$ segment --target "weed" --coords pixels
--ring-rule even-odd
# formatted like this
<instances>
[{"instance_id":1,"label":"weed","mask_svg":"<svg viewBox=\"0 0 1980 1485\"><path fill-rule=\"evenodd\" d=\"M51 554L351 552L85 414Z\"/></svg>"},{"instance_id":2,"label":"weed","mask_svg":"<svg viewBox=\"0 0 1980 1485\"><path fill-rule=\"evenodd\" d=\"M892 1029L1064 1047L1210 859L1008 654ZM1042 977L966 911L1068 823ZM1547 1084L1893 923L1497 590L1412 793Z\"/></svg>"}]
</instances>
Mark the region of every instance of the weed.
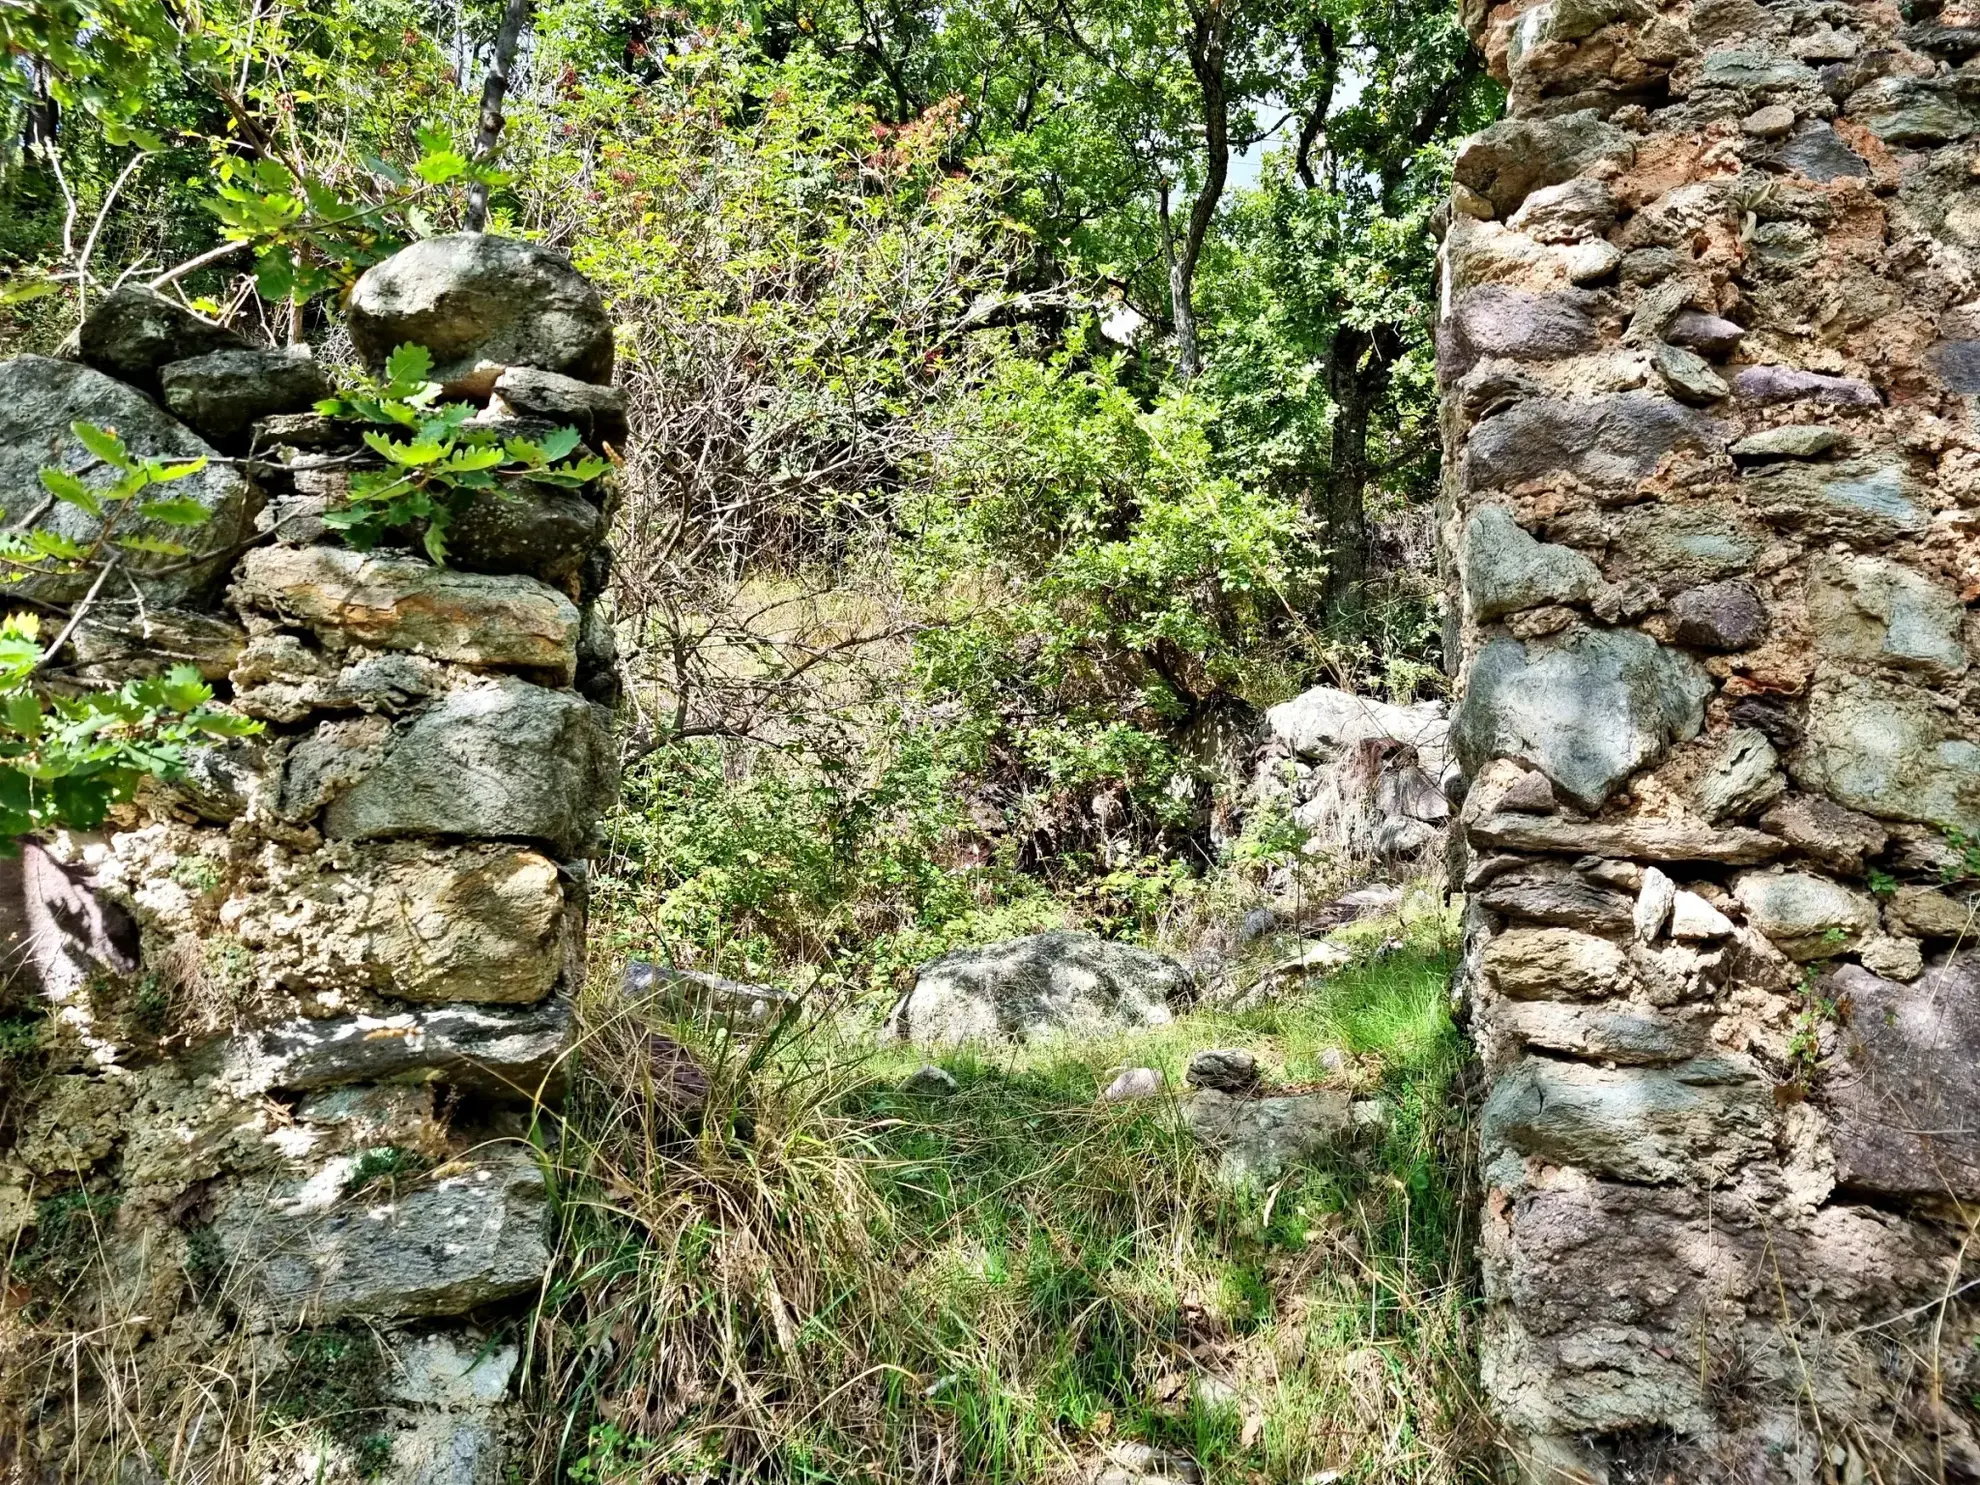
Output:
<instances>
[{"instance_id":1,"label":"weed","mask_svg":"<svg viewBox=\"0 0 1980 1485\"><path fill-rule=\"evenodd\" d=\"M345 1180L344 1192L347 1196L357 1194L379 1185L391 1185L400 1177L414 1175L428 1168L431 1163L428 1158L414 1151L396 1146L380 1146L366 1149L359 1154Z\"/></svg>"},{"instance_id":2,"label":"weed","mask_svg":"<svg viewBox=\"0 0 1980 1485\"><path fill-rule=\"evenodd\" d=\"M287 1365L269 1412L275 1420L317 1426L339 1439L356 1444L374 1433L384 1399L383 1384L386 1368L379 1341L369 1331L349 1321L336 1326L300 1331L289 1337L286 1347Z\"/></svg>"}]
</instances>

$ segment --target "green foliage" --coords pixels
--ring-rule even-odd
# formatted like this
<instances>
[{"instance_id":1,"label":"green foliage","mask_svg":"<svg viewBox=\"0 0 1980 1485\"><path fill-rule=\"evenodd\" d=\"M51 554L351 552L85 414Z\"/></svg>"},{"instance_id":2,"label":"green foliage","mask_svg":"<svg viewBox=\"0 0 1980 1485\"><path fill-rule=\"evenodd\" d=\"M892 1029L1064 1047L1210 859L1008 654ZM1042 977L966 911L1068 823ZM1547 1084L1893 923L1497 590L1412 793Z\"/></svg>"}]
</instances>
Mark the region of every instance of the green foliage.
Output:
<instances>
[{"instance_id":1,"label":"green foliage","mask_svg":"<svg viewBox=\"0 0 1980 1485\"><path fill-rule=\"evenodd\" d=\"M389 1365L374 1334L359 1324L345 1322L334 1326L295 1332L286 1342L287 1366L276 1385L270 1412L277 1420L314 1425L363 1451L363 1441L374 1432L381 1417ZM376 1449L370 1452L376 1464Z\"/></svg>"},{"instance_id":2,"label":"green foliage","mask_svg":"<svg viewBox=\"0 0 1980 1485\"><path fill-rule=\"evenodd\" d=\"M344 1181L344 1195L356 1195L378 1186L393 1186L399 1178L415 1175L429 1168L432 1162L418 1152L395 1146L378 1146L368 1148L359 1153Z\"/></svg>"},{"instance_id":3,"label":"green foliage","mask_svg":"<svg viewBox=\"0 0 1980 1485\"><path fill-rule=\"evenodd\" d=\"M92 486L79 474L58 466L41 469L40 482L51 499L75 507L97 524L88 543L38 528L0 533L0 563L9 564L13 580L29 573L69 574L101 567L123 553L184 558L192 554L186 546L163 536L121 534L119 529L135 519L173 528L195 528L209 522L212 513L193 499L146 493L201 472L208 465L205 457L175 462L134 455L114 430L77 420L70 428L96 465L106 466L111 478Z\"/></svg>"},{"instance_id":4,"label":"green foliage","mask_svg":"<svg viewBox=\"0 0 1980 1485\"><path fill-rule=\"evenodd\" d=\"M59 1289L75 1281L100 1256L103 1240L103 1226L112 1218L121 1200L118 1195L72 1190L42 1199L35 1205L32 1241L12 1255L11 1272L15 1278Z\"/></svg>"},{"instance_id":5,"label":"green foliage","mask_svg":"<svg viewBox=\"0 0 1980 1485\"><path fill-rule=\"evenodd\" d=\"M389 467L354 473L347 504L325 512L322 520L358 550L369 551L387 534L418 525L424 550L436 565L446 565L446 531L475 499L503 499L502 477L523 476L534 482L576 489L606 473L610 464L598 457L571 458L581 441L576 428L564 427L536 442L513 436L505 440L495 430L469 422L478 409L466 402L439 402L443 387L427 379L433 362L424 346L401 345L388 357L383 378L363 378L354 390L319 404L319 410L405 430L411 437L400 439L367 429L363 440Z\"/></svg>"}]
</instances>

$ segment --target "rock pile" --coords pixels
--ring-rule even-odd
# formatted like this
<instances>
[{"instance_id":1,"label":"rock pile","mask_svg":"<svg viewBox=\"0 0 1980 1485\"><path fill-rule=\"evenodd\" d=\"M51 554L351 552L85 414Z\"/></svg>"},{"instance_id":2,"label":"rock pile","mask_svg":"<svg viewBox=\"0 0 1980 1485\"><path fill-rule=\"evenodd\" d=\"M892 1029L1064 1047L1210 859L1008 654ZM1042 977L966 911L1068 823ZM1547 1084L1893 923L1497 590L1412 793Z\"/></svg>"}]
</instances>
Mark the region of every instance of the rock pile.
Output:
<instances>
[{"instance_id":1,"label":"rock pile","mask_svg":"<svg viewBox=\"0 0 1980 1485\"><path fill-rule=\"evenodd\" d=\"M1412 860L1436 855L1452 812L1441 785L1450 756L1449 728L1442 703L1434 701L1403 707L1321 686L1268 710L1255 768L1253 798L1261 805L1282 807L1307 838L1307 850L1350 862Z\"/></svg>"},{"instance_id":2,"label":"rock pile","mask_svg":"<svg viewBox=\"0 0 1980 1485\"><path fill-rule=\"evenodd\" d=\"M1462 145L1444 247L1440 356L1461 693L1449 741L1464 774L1465 985L1490 1087L1484 1112L1486 1387L1528 1479L1816 1480L1980 1474L1980 1429L1961 1407L1980 1329L1957 1204L1975 1199L1976 1051L1968 839L1980 832L1980 694L1971 683L1980 574L1980 311L1971 16L1855 5L1473 3L1466 20L1510 92L1512 116ZM1960 1359L1920 1370L1890 1364L1904 1353Z\"/></svg>"},{"instance_id":3,"label":"rock pile","mask_svg":"<svg viewBox=\"0 0 1980 1485\"><path fill-rule=\"evenodd\" d=\"M411 538L359 553L321 521L375 458L358 423L312 410L330 384L308 355L258 349L155 294L126 288L99 305L80 335L81 364L27 357L0 364L0 500L10 524L63 530L89 519L73 507L33 508L40 466L86 467L70 421L113 425L138 454L213 460L178 488L214 513L195 533L205 560L132 564L130 590L94 608L77 644L92 677L109 682L190 660L234 709L265 723L260 736L200 753L184 781L152 792L102 840L53 842L8 879L50 1021L50 1075L17 1110L17 1139L0 1142L0 1248L53 1241L52 1213L84 1193L105 1212L104 1259L117 1284L148 1284L158 1310L130 1365L187 1365L200 1307L232 1318L276 1386L289 1330L361 1322L400 1358L390 1392L388 1481L484 1485L506 1478L498 1422L516 1352L484 1345L465 1317L536 1291L549 1261L549 1204L521 1110L561 1094L580 959L591 828L616 789L603 484L574 490L516 481L479 497L448 534L455 565L435 567ZM375 364L401 343L426 343L453 391L483 404L476 420L499 433L537 438L563 421L601 442L624 437L624 403L610 382L612 331L595 291L556 254L494 237L425 241L368 271L353 298L353 335ZM33 584L34 597L74 599L74 579ZM110 915L84 933L68 901ZM220 1416L187 1424L220 1437ZM176 1283L201 1274L200 1300Z\"/></svg>"}]
</instances>

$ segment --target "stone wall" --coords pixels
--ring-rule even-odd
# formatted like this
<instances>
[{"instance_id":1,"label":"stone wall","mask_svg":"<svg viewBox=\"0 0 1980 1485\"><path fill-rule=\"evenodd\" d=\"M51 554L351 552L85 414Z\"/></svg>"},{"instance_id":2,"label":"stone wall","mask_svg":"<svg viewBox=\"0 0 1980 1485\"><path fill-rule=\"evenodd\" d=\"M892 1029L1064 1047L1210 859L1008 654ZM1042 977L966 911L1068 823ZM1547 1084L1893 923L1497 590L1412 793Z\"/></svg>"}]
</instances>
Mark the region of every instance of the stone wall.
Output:
<instances>
[{"instance_id":1,"label":"stone wall","mask_svg":"<svg viewBox=\"0 0 1980 1485\"><path fill-rule=\"evenodd\" d=\"M195 560L131 562L139 581L107 586L78 635L77 660L101 682L193 662L232 707L266 724L259 737L198 752L184 781L150 791L100 836L43 841L0 874L15 972L5 1009L39 1039L0 1098L0 1243L16 1287L0 1314L0 1477L41 1480L276 1479L487 1485L504 1478L501 1410L517 1360L515 1313L539 1287L551 1256L545 1181L528 1139L532 1104L559 1095L580 962L591 827L614 791L614 661L602 601L606 491L510 481L453 524L444 569L404 543L355 552L320 519L375 458L356 423L310 411L328 380L307 354L257 349L151 294L125 289L94 312L73 362L24 357L0 365L0 497L8 522L77 517L30 509L39 466L88 467L70 421L113 423L139 454L213 457L191 492L214 512ZM612 331L596 292L554 253L471 235L423 242L367 272L351 299L352 338L374 363L403 341L428 345L451 392L482 404L476 420L527 438L573 423L598 447L624 438L623 402L610 387ZM307 1422L326 1394L344 1399L345 1424ZM266 1436L256 1476L238 1449L257 1430ZM59 580L33 579L35 597L74 599Z\"/></svg>"},{"instance_id":2,"label":"stone wall","mask_svg":"<svg viewBox=\"0 0 1980 1485\"><path fill-rule=\"evenodd\" d=\"M1486 1393L1530 1480L1838 1481L1980 1479L1970 1207L1980 1191L1980 959L1969 952L1980 801L1980 695L1972 680L1980 554L1980 12L1947 3L1517 0L1466 17L1510 97L1509 118L1462 145L1446 239L1439 343L1448 465L1444 528L1456 599L1451 648L1464 690L1452 737L1466 779L1461 871L1469 894L1465 987L1490 1090L1483 1112Z\"/></svg>"}]
</instances>

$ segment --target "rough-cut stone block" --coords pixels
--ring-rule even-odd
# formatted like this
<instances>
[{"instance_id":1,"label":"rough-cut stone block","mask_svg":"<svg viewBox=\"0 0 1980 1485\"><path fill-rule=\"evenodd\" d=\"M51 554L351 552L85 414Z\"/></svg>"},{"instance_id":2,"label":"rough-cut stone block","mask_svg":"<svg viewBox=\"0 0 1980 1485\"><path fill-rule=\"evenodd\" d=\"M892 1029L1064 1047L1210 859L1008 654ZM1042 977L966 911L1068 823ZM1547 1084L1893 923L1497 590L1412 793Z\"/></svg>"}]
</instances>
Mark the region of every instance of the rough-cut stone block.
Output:
<instances>
[{"instance_id":1,"label":"rough-cut stone block","mask_svg":"<svg viewBox=\"0 0 1980 1485\"><path fill-rule=\"evenodd\" d=\"M1598 933L1621 933L1628 930L1633 920L1633 900L1627 896L1556 869L1547 875L1531 870L1515 872L1496 878L1476 894L1479 903L1489 911L1520 920L1571 927Z\"/></svg>"},{"instance_id":2,"label":"rough-cut stone block","mask_svg":"<svg viewBox=\"0 0 1980 1485\"><path fill-rule=\"evenodd\" d=\"M258 349L220 350L166 364L158 373L165 405L190 427L219 446L232 449L244 445L252 425L268 416L305 411L334 392L330 378L310 355Z\"/></svg>"},{"instance_id":3,"label":"rough-cut stone block","mask_svg":"<svg viewBox=\"0 0 1980 1485\"><path fill-rule=\"evenodd\" d=\"M1735 459L1818 458L1836 450L1848 441L1841 429L1819 424L1791 424L1754 433L1733 443L1728 450Z\"/></svg>"},{"instance_id":4,"label":"rough-cut stone block","mask_svg":"<svg viewBox=\"0 0 1980 1485\"><path fill-rule=\"evenodd\" d=\"M1975 120L1949 82L1932 79L1894 77L1881 79L1854 93L1849 100L1849 114L1887 144L1899 146L1931 146L1963 138L1974 130Z\"/></svg>"},{"instance_id":5,"label":"rough-cut stone block","mask_svg":"<svg viewBox=\"0 0 1980 1485\"><path fill-rule=\"evenodd\" d=\"M1801 786L1875 818L1953 826L1970 834L1980 834L1980 746L1958 734L1952 723L1923 693L1887 682L1846 676L1819 678L1811 696L1805 741L1790 759L1790 771Z\"/></svg>"},{"instance_id":6,"label":"rough-cut stone block","mask_svg":"<svg viewBox=\"0 0 1980 1485\"><path fill-rule=\"evenodd\" d=\"M1449 382L1464 376L1480 359L1501 357L1539 361L1562 359L1596 348L1599 330L1593 312L1595 296L1585 291L1539 293L1488 283L1466 292L1438 328L1438 373Z\"/></svg>"},{"instance_id":7,"label":"rough-cut stone block","mask_svg":"<svg viewBox=\"0 0 1980 1485\"><path fill-rule=\"evenodd\" d=\"M1902 927L1922 937L1973 941L1980 940L1980 910L1973 904L1933 888L1915 884L1903 884L1894 889L1888 913Z\"/></svg>"},{"instance_id":8,"label":"rough-cut stone block","mask_svg":"<svg viewBox=\"0 0 1980 1485\"><path fill-rule=\"evenodd\" d=\"M1648 504L1633 507L1620 516L1612 549L1617 565L1642 578L1661 592L1670 593L1746 571L1758 557L1763 545L1763 530L1741 512L1720 507Z\"/></svg>"},{"instance_id":9,"label":"rough-cut stone block","mask_svg":"<svg viewBox=\"0 0 1980 1485\"><path fill-rule=\"evenodd\" d=\"M495 574L523 573L560 586L569 586L605 534L601 509L576 491L528 481L508 482L472 502L450 525L447 535L450 562L468 571Z\"/></svg>"},{"instance_id":10,"label":"rough-cut stone block","mask_svg":"<svg viewBox=\"0 0 1980 1485\"><path fill-rule=\"evenodd\" d=\"M1822 1097L1834 1112L1837 1177L1847 1187L1881 1194L1980 1200L1980 957L1969 953L1929 968L1908 986L1847 965L1830 977L1828 994L1847 997L1851 1008L1843 1039L1844 1064L1823 1082Z\"/></svg>"},{"instance_id":11,"label":"rough-cut stone block","mask_svg":"<svg viewBox=\"0 0 1980 1485\"><path fill-rule=\"evenodd\" d=\"M359 354L376 367L401 343L424 345L434 355L433 379L452 386L475 380L480 364L492 366L478 390L485 394L505 367L528 366L602 384L610 381L613 365L612 328L596 289L558 253L533 244L486 234L464 233L421 240L366 271L351 291L348 327Z\"/></svg>"},{"instance_id":12,"label":"rough-cut stone block","mask_svg":"<svg viewBox=\"0 0 1980 1485\"><path fill-rule=\"evenodd\" d=\"M1537 542L1502 507L1487 505L1474 512L1465 530L1461 560L1462 587L1473 617L1480 622L1544 604L1565 604L1590 600L1602 589L1602 574L1589 559L1568 547Z\"/></svg>"},{"instance_id":13,"label":"rough-cut stone block","mask_svg":"<svg viewBox=\"0 0 1980 1485\"><path fill-rule=\"evenodd\" d=\"M548 1210L542 1173L532 1155L504 1145L478 1152L387 1194L370 1191L328 1210L297 1210L299 1192L274 1198L255 1188L238 1189L226 1202L214 1227L220 1244L251 1287L249 1305L285 1322L325 1323L349 1317L380 1319L453 1315L528 1291L539 1284L548 1265Z\"/></svg>"},{"instance_id":14,"label":"rough-cut stone block","mask_svg":"<svg viewBox=\"0 0 1980 1485\"><path fill-rule=\"evenodd\" d=\"M51 500L38 477L44 466L76 472L90 486L108 483L101 463L74 436L71 425L78 420L115 430L135 456L179 462L215 458L215 450L142 394L87 366L34 355L0 361L0 521L12 528L39 510L32 527L88 545L100 532L100 523L76 506ZM253 493L230 464L210 463L201 471L160 488L159 495L193 501L211 514L205 524L187 528L144 519L119 519L119 535L175 542L213 560L187 568L188 557L123 551L119 569L140 579L150 602L170 606L194 596L214 578L225 551L245 535L253 513ZM86 594L96 574L88 570L74 575L35 575L11 586L13 592L47 602L73 602Z\"/></svg>"},{"instance_id":15,"label":"rough-cut stone block","mask_svg":"<svg viewBox=\"0 0 1980 1485\"><path fill-rule=\"evenodd\" d=\"M1718 447L1723 437L1717 424L1705 415L1667 398L1641 391L1608 394L1578 401L1539 399L1521 403L1477 426L1465 448L1465 476L1474 489L1502 488L1561 473L1570 473L1598 489L1629 488L1652 473L1664 456L1681 447L1702 451Z\"/></svg>"},{"instance_id":16,"label":"rough-cut stone block","mask_svg":"<svg viewBox=\"0 0 1980 1485\"><path fill-rule=\"evenodd\" d=\"M1957 596L1897 562L1866 556L1820 558L1812 567L1807 594L1808 619L1817 647L1829 655L1846 660L1879 663L1941 681L1951 681L1965 672L1969 660L1961 638L1966 613Z\"/></svg>"},{"instance_id":17,"label":"rough-cut stone block","mask_svg":"<svg viewBox=\"0 0 1980 1485\"><path fill-rule=\"evenodd\" d=\"M1884 847L1890 833L1874 819L1815 796L1793 795L1769 809L1759 822L1762 828L1783 838L1790 846L1822 865L1848 875L1861 875L1867 858L1876 856Z\"/></svg>"},{"instance_id":18,"label":"rough-cut stone block","mask_svg":"<svg viewBox=\"0 0 1980 1485\"><path fill-rule=\"evenodd\" d=\"M1850 951L1878 922L1876 902L1823 877L1793 872L1755 872L1742 875L1734 884L1734 893L1746 914L1747 921L1791 958L1800 961L1832 957Z\"/></svg>"},{"instance_id":19,"label":"rough-cut stone block","mask_svg":"<svg viewBox=\"0 0 1980 1485\"><path fill-rule=\"evenodd\" d=\"M1099 939L1089 934L1059 931L958 950L920 967L915 984L890 1015L889 1024L896 1035L919 1044L1027 1041L1073 1032L1090 1032L1167 1023L1174 1008L1195 992L1190 971L1170 958L1136 946Z\"/></svg>"},{"instance_id":20,"label":"rough-cut stone block","mask_svg":"<svg viewBox=\"0 0 1980 1485\"><path fill-rule=\"evenodd\" d=\"M561 1094L565 1074L562 1062L572 1032L569 1003L554 999L524 1011L455 1005L384 1015L294 1021L268 1028L228 1050L227 1081L247 1090L277 1089L304 1091L354 1082L437 1082L509 1098L555 1097Z\"/></svg>"},{"instance_id":21,"label":"rough-cut stone block","mask_svg":"<svg viewBox=\"0 0 1980 1485\"><path fill-rule=\"evenodd\" d=\"M593 706L576 695L506 679L443 696L395 736L383 760L331 803L325 817L325 834L334 839L365 840L424 836L522 838L548 842L562 854L575 854L612 793L614 768L607 734Z\"/></svg>"},{"instance_id":22,"label":"rough-cut stone block","mask_svg":"<svg viewBox=\"0 0 1980 1485\"><path fill-rule=\"evenodd\" d=\"M248 349L248 343L237 334L150 290L132 285L111 291L89 314L79 331L79 353L86 364L114 378L156 391L158 371L167 363L219 351Z\"/></svg>"},{"instance_id":23,"label":"rough-cut stone block","mask_svg":"<svg viewBox=\"0 0 1980 1485\"><path fill-rule=\"evenodd\" d=\"M1507 1002L1496 1007L1490 1016L1493 1030L1519 1044L1590 1061L1608 1061L1623 1065L1673 1064L1684 1061L1704 1050L1704 1032L1696 1023L1648 1012L1568 1005L1550 1001Z\"/></svg>"},{"instance_id":24,"label":"rough-cut stone block","mask_svg":"<svg viewBox=\"0 0 1980 1485\"><path fill-rule=\"evenodd\" d=\"M1824 184L1843 178L1866 179L1872 174L1868 162L1848 147L1827 124L1806 120L1794 134L1768 153L1761 162L1780 170L1790 171Z\"/></svg>"},{"instance_id":25,"label":"rough-cut stone block","mask_svg":"<svg viewBox=\"0 0 1980 1485\"><path fill-rule=\"evenodd\" d=\"M1882 400L1874 388L1857 379L1807 371L1771 364L1746 367L1737 373L1733 381L1734 393L1742 400L1765 406L1802 401L1848 406L1877 407Z\"/></svg>"},{"instance_id":26,"label":"rough-cut stone block","mask_svg":"<svg viewBox=\"0 0 1980 1485\"><path fill-rule=\"evenodd\" d=\"M1769 1087L1749 1070L1720 1057L1704 1057L1666 1069L1612 1070L1529 1057L1495 1085L1481 1114L1481 1137L1487 1154L1502 1149L1618 1179L1656 1183L1724 1179L1745 1162L1768 1154L1773 1099Z\"/></svg>"},{"instance_id":27,"label":"rough-cut stone block","mask_svg":"<svg viewBox=\"0 0 1980 1485\"><path fill-rule=\"evenodd\" d=\"M1748 816L1774 801L1786 788L1786 778L1780 771L1778 754L1764 734L1753 728L1736 728L1718 739L1711 766L1696 780L1692 799L1701 816L1713 822Z\"/></svg>"},{"instance_id":28,"label":"rough-cut stone block","mask_svg":"<svg viewBox=\"0 0 1980 1485\"><path fill-rule=\"evenodd\" d=\"M1185 1121L1194 1137L1216 1156L1218 1178L1230 1186L1267 1185L1292 1167L1309 1160L1343 1138L1352 1126L1352 1101L1347 1093L1327 1090L1301 1094L1259 1098L1235 1096L1208 1087L1191 1093L1180 1102Z\"/></svg>"},{"instance_id":29,"label":"rough-cut stone block","mask_svg":"<svg viewBox=\"0 0 1980 1485\"><path fill-rule=\"evenodd\" d=\"M1551 119L1507 119L1462 142L1455 161L1455 180L1489 201L1499 217L1510 217L1533 191L1572 179L1603 165L1627 166L1634 158L1634 141L1623 131L1605 122L1592 109Z\"/></svg>"},{"instance_id":30,"label":"rough-cut stone block","mask_svg":"<svg viewBox=\"0 0 1980 1485\"><path fill-rule=\"evenodd\" d=\"M517 366L505 371L495 384L494 392L515 414L538 417L574 427L595 447L605 444L623 446L629 435L625 391L530 367Z\"/></svg>"},{"instance_id":31,"label":"rough-cut stone block","mask_svg":"<svg viewBox=\"0 0 1980 1485\"><path fill-rule=\"evenodd\" d=\"M1500 995L1512 1000L1601 999L1626 993L1633 983L1624 950L1606 939L1566 928L1511 928L1491 938L1482 951L1480 969Z\"/></svg>"},{"instance_id":32,"label":"rough-cut stone block","mask_svg":"<svg viewBox=\"0 0 1980 1485\"><path fill-rule=\"evenodd\" d=\"M1546 774L1556 789L1586 809L1595 809L1634 771L1658 760L1670 744L1697 734L1711 682L1695 661L1633 630L1577 630L1562 638L1525 644L1505 638L1488 643L1474 662L1452 731L1455 754L1470 773L1497 757L1524 757Z\"/></svg>"},{"instance_id":33,"label":"rough-cut stone block","mask_svg":"<svg viewBox=\"0 0 1980 1485\"><path fill-rule=\"evenodd\" d=\"M1676 622L1675 638L1679 644L1715 652L1739 651L1757 644L1767 631L1764 606L1748 585L1736 582L1720 582L1685 591L1671 601L1671 613Z\"/></svg>"},{"instance_id":34,"label":"rough-cut stone block","mask_svg":"<svg viewBox=\"0 0 1980 1485\"><path fill-rule=\"evenodd\" d=\"M1915 480L1901 467L1858 460L1832 464L1779 463L1751 470L1741 479L1749 505L1777 526L1820 540L1841 540L1857 546L1878 545L1924 529L1931 513Z\"/></svg>"},{"instance_id":35,"label":"rough-cut stone block","mask_svg":"<svg viewBox=\"0 0 1980 1485\"><path fill-rule=\"evenodd\" d=\"M1602 237L1616 222L1619 207L1615 193L1605 181L1578 178L1531 192L1508 223L1513 229L1546 243L1566 244Z\"/></svg>"},{"instance_id":36,"label":"rough-cut stone block","mask_svg":"<svg viewBox=\"0 0 1980 1485\"><path fill-rule=\"evenodd\" d=\"M243 605L310 628L320 634L477 667L527 669L567 685L575 670L580 613L565 595L529 577L494 577L440 568L414 558L357 552L346 548L269 546L250 551L236 570L235 597Z\"/></svg>"},{"instance_id":37,"label":"rough-cut stone block","mask_svg":"<svg viewBox=\"0 0 1980 1485\"><path fill-rule=\"evenodd\" d=\"M1674 317L1664 331L1664 339L1674 345L1715 357L1725 357L1736 351L1747 332L1743 326L1722 317L1692 309L1683 309Z\"/></svg>"}]
</instances>

